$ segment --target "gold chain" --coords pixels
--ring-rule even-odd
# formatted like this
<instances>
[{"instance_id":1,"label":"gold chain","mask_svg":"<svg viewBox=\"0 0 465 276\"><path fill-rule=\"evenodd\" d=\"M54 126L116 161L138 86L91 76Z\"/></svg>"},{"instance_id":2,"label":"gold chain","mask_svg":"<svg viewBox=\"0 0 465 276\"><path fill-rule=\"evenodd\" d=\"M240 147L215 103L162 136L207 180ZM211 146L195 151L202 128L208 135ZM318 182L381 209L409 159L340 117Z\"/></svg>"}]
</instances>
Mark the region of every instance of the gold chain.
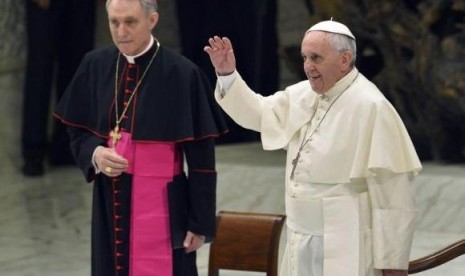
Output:
<instances>
[{"instance_id":1,"label":"gold chain","mask_svg":"<svg viewBox=\"0 0 465 276\"><path fill-rule=\"evenodd\" d=\"M118 54L117 65L116 63L115 80L115 116L116 124L114 128L110 133L110 137L112 138L112 147L115 148L117 140L121 138L119 131L119 126L125 115L129 107L132 100L144 78L155 58L160 48L160 44L158 40L154 39L157 45L157 48L145 70L140 79L136 85L120 116L118 118L118 76L121 53Z\"/></svg>"}]
</instances>

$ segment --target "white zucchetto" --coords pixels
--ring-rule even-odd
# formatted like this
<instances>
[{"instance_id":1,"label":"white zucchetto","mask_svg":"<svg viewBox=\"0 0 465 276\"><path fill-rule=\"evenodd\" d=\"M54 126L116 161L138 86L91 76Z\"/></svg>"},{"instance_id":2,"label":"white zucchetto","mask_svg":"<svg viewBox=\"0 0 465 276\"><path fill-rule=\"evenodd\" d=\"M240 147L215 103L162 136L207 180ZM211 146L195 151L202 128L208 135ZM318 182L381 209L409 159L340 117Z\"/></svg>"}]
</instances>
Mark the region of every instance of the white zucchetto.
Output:
<instances>
[{"instance_id":1,"label":"white zucchetto","mask_svg":"<svg viewBox=\"0 0 465 276\"><path fill-rule=\"evenodd\" d=\"M349 29L348 27L341 23L332 20L328 20L326 21L322 21L314 25L307 30L306 33L313 31L321 31L345 35L355 40L355 37Z\"/></svg>"}]
</instances>

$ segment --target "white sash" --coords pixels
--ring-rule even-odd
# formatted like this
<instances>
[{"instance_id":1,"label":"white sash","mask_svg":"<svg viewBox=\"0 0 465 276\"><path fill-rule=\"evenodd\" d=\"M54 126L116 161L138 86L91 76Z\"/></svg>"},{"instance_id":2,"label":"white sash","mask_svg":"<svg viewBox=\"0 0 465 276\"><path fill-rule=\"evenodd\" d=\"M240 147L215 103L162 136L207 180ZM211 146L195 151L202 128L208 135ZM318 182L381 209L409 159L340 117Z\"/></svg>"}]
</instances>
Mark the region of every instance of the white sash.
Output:
<instances>
[{"instance_id":1,"label":"white sash","mask_svg":"<svg viewBox=\"0 0 465 276\"><path fill-rule=\"evenodd\" d=\"M324 199L301 199L287 195L286 202L288 217L287 221L289 228L304 234L323 236L323 252L324 262L323 266L324 276L344 275L355 276L365 276L366 265L372 266L366 263L364 251L366 247L365 240L360 238L371 225L371 221L369 213L368 193L364 192L359 194L322 198Z\"/></svg>"},{"instance_id":2,"label":"white sash","mask_svg":"<svg viewBox=\"0 0 465 276\"><path fill-rule=\"evenodd\" d=\"M359 207L358 197L346 196L323 198L324 236L324 266L323 270L325 275L359 275L359 266L360 254L359 250L360 244L359 235L360 237Z\"/></svg>"}]
</instances>

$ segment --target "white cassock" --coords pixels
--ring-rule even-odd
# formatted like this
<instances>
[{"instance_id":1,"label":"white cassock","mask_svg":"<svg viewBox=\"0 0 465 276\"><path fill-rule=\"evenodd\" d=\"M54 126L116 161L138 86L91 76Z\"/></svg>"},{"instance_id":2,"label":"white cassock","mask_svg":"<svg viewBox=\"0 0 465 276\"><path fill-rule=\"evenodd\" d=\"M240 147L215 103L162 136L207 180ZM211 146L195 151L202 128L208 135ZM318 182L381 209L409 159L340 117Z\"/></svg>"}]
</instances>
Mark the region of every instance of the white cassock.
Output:
<instances>
[{"instance_id":1,"label":"white cassock","mask_svg":"<svg viewBox=\"0 0 465 276\"><path fill-rule=\"evenodd\" d=\"M323 95L319 95L312 90L309 81L303 81L267 97L254 93L245 83L237 72L227 77L220 77L214 94L220 106L241 126L260 132L264 150L287 149L285 189L285 197L288 233L287 242L281 270L281 276L356 276L381 275L381 269L407 269L415 225L414 177L421 169L421 165L406 129L398 114L377 87L355 69L339 81ZM292 178L293 162L300 149L300 155Z\"/></svg>"}]
</instances>

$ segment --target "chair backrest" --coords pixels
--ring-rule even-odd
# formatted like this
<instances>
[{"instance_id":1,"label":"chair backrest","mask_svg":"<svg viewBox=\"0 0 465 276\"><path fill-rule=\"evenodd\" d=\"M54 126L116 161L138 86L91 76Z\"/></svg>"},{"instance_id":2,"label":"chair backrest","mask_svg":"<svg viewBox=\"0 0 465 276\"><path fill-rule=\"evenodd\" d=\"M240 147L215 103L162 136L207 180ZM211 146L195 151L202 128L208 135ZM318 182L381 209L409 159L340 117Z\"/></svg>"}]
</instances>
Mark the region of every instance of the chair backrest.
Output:
<instances>
[{"instance_id":1,"label":"chair backrest","mask_svg":"<svg viewBox=\"0 0 465 276\"><path fill-rule=\"evenodd\" d=\"M436 267L445 263L460 256L465 254L465 238L452 244L434 253L421 258L416 259L409 262L408 274L413 274L427 270Z\"/></svg>"},{"instance_id":2,"label":"chair backrest","mask_svg":"<svg viewBox=\"0 0 465 276\"><path fill-rule=\"evenodd\" d=\"M247 271L266 272L268 276L276 276L278 267L279 247L281 232L285 219L285 215L220 211L217 216L217 225L216 236L210 247L209 258L209 265L208 276L217 276L220 269L238 270Z\"/></svg>"}]
</instances>

